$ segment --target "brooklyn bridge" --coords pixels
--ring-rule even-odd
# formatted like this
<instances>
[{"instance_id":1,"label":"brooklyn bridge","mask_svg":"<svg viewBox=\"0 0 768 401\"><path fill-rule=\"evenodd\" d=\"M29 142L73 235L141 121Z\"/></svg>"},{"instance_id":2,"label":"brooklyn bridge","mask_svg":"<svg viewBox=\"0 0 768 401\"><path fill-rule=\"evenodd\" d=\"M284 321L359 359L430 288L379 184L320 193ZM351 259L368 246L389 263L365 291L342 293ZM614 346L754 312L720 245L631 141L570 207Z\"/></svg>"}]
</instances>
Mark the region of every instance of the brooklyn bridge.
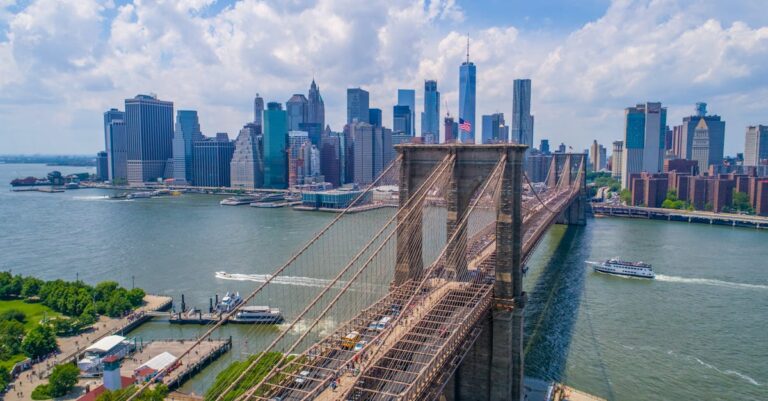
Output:
<instances>
[{"instance_id":1,"label":"brooklyn bridge","mask_svg":"<svg viewBox=\"0 0 768 401\"><path fill-rule=\"evenodd\" d=\"M534 183L524 173L525 146L506 144L482 145L444 145L398 145L398 156L355 200L244 298L243 305L265 304L287 290L284 280L311 272L316 281L291 294L293 305L282 307L285 323L271 329L268 343L242 373L236 374L218 389L216 401L236 392L235 401L274 400L523 400L524 387L523 325L526 296L522 286L527 261L550 226L554 224L585 224L585 154L556 154L544 182ZM397 208L388 207L377 188L396 185L398 189ZM214 323L182 356L188 355L219 328ZM254 369L265 369L253 380Z\"/></svg>"}]
</instances>

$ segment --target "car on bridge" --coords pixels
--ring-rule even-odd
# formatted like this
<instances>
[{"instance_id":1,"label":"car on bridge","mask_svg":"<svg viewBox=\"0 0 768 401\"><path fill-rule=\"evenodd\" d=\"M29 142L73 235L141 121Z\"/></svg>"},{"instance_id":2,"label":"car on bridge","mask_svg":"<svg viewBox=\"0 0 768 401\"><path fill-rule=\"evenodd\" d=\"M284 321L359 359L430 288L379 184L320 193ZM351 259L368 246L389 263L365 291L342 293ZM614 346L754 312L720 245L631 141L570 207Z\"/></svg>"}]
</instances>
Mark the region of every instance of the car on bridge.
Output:
<instances>
[{"instance_id":1,"label":"car on bridge","mask_svg":"<svg viewBox=\"0 0 768 401\"><path fill-rule=\"evenodd\" d=\"M353 349L356 344L360 339L360 333L356 331L352 331L345 336L342 341L342 348L347 349Z\"/></svg>"}]
</instances>

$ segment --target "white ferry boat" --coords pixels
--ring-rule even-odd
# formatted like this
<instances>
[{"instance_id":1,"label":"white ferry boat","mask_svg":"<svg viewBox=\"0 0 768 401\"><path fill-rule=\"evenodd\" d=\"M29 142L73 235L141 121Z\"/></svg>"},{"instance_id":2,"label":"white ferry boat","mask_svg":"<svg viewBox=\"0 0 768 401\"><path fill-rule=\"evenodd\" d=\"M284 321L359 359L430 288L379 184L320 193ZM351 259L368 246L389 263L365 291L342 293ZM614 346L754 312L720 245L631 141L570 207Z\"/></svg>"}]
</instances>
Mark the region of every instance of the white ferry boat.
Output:
<instances>
[{"instance_id":1,"label":"white ferry boat","mask_svg":"<svg viewBox=\"0 0 768 401\"><path fill-rule=\"evenodd\" d=\"M245 205L255 202L257 198L253 196L234 196L236 197L231 197L220 201L220 205L234 206Z\"/></svg>"},{"instance_id":2,"label":"white ferry boat","mask_svg":"<svg viewBox=\"0 0 768 401\"><path fill-rule=\"evenodd\" d=\"M618 275L654 279L655 275L650 264L639 262L633 262L623 261L616 258L612 258L600 263L594 263L593 267L594 271Z\"/></svg>"},{"instance_id":3,"label":"white ferry boat","mask_svg":"<svg viewBox=\"0 0 768 401\"><path fill-rule=\"evenodd\" d=\"M239 293L231 293L227 292L221 300L217 306L217 310L222 313L226 313L231 311L242 302L242 298L240 297Z\"/></svg>"},{"instance_id":4,"label":"white ferry boat","mask_svg":"<svg viewBox=\"0 0 768 401\"><path fill-rule=\"evenodd\" d=\"M235 315L231 320L234 323L263 324L278 324L282 323L284 319L279 309L268 307L270 306L244 306L239 309Z\"/></svg>"}]
</instances>

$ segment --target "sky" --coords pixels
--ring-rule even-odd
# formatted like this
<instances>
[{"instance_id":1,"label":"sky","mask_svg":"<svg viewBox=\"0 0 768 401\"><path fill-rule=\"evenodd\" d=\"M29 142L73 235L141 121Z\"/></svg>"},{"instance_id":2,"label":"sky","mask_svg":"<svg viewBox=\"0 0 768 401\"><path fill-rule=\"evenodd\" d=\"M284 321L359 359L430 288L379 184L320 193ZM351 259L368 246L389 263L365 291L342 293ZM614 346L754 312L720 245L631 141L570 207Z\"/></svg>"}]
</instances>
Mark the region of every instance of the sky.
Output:
<instances>
[{"instance_id":1,"label":"sky","mask_svg":"<svg viewBox=\"0 0 768 401\"><path fill-rule=\"evenodd\" d=\"M726 155L743 151L745 126L768 123L768 14L765 0L470 0L174 0L0 0L0 153L92 154L104 148L103 111L114 108L124 109L124 100L140 93L156 93L160 99L173 101L176 109L198 109L203 133L229 132L231 139L252 116L252 100L257 92L268 101L286 102L294 93L306 93L314 76L325 102L327 123L340 132L346 119L346 87L363 87L371 92L371 106L383 109L385 125L390 126L398 87L417 89L417 129L419 133L424 80L435 79L442 97L441 114L458 115L458 69L465 57L467 34L470 39L470 58L477 66L477 117L501 111L511 125L513 79L532 79L532 112L535 116L534 142L547 137L553 146L562 143L585 150L594 139L607 146L623 137L625 107L648 101L661 101L668 109L668 125L677 125L699 101L708 102L710 113L721 115L726 122Z\"/></svg>"}]
</instances>

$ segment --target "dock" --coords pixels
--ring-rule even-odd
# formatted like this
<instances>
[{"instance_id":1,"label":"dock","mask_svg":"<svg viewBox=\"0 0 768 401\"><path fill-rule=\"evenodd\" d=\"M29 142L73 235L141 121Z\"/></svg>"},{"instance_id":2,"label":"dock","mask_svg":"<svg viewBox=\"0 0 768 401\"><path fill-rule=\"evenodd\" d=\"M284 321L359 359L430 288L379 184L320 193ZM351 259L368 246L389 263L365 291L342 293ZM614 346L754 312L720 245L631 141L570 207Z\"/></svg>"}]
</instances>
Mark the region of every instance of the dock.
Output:
<instances>
[{"instance_id":1,"label":"dock","mask_svg":"<svg viewBox=\"0 0 768 401\"><path fill-rule=\"evenodd\" d=\"M201 342L194 352L177 361L177 366L171 370L162 378L162 382L172 390L176 389L198 372L232 348L232 338L227 339L209 340ZM134 375L135 370L154 357L166 352L176 356L182 355L195 339L185 340L156 340L140 346L136 353L124 359L121 368L121 375L130 377Z\"/></svg>"}]
</instances>

